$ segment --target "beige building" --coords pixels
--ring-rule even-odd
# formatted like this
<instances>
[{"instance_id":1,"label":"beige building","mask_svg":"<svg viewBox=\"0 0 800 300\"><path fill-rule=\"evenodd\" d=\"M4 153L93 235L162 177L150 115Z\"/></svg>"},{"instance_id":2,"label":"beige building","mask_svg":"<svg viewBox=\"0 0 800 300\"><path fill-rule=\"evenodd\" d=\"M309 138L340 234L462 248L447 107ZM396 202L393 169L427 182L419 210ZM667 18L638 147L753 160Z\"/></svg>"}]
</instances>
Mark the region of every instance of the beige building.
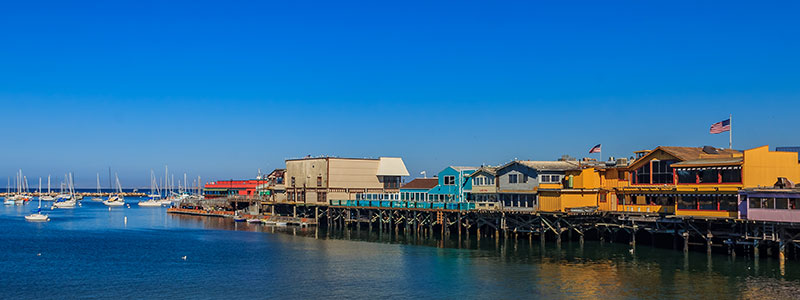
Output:
<instances>
[{"instance_id":1,"label":"beige building","mask_svg":"<svg viewBox=\"0 0 800 300\"><path fill-rule=\"evenodd\" d=\"M401 183L401 177L409 174L401 158L393 157L383 157L376 159L344 158L330 157L318 157L286 160L285 188L287 201L293 203L327 204L329 200L355 200L356 194L365 193L398 193Z\"/></svg>"}]
</instances>

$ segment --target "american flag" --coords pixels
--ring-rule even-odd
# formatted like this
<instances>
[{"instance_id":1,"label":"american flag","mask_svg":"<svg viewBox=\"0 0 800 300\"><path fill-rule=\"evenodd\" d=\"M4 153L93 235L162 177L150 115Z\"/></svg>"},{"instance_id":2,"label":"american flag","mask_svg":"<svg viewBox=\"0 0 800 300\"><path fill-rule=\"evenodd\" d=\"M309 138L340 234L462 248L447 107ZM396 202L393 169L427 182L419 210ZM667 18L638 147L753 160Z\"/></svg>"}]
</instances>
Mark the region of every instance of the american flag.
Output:
<instances>
[{"instance_id":1,"label":"american flag","mask_svg":"<svg viewBox=\"0 0 800 300\"><path fill-rule=\"evenodd\" d=\"M600 153L601 151L601 144L597 144L597 145L591 148L589 152L590 153Z\"/></svg>"},{"instance_id":2,"label":"american flag","mask_svg":"<svg viewBox=\"0 0 800 300\"><path fill-rule=\"evenodd\" d=\"M727 119L720 122L716 123L713 124L710 129L710 134L718 134L723 132L730 131L731 128L730 123L730 119Z\"/></svg>"}]
</instances>

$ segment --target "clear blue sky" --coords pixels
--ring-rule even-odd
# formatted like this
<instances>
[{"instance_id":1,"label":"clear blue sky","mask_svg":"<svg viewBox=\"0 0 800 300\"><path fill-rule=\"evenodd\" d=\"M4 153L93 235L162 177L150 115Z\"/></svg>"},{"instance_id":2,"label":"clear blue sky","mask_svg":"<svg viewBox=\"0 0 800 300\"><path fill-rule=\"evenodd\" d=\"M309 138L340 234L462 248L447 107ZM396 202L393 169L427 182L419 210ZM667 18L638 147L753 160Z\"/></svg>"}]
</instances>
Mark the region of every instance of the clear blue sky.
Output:
<instances>
[{"instance_id":1,"label":"clear blue sky","mask_svg":"<svg viewBox=\"0 0 800 300\"><path fill-rule=\"evenodd\" d=\"M728 134L709 135L709 126L734 114L734 148L800 144L797 119L800 96L800 4L794 0L753 4L749 1L687 2L551 2L311 1L184 1L8 1L0 5L0 129L0 173L9 176L22 167L32 185L36 177L75 172L78 186L94 186L95 172L105 177L109 166L119 173L124 186L148 186L150 168L163 175L163 167L207 180L253 177L259 167L266 172L283 164L283 159L311 154L353 157L402 156L414 176L424 169L431 175L448 165L500 164L515 158L546 160L565 154L583 158L592 145L603 143L603 156L627 157L635 150L663 145L727 147Z\"/></svg>"}]
</instances>

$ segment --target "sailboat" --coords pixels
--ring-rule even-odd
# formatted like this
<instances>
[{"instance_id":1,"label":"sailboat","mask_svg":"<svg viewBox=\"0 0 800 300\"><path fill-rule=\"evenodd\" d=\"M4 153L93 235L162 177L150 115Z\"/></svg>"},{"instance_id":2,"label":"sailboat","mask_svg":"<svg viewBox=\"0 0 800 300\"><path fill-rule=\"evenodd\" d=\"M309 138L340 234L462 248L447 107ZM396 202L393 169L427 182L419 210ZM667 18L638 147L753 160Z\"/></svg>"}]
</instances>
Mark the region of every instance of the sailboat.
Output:
<instances>
[{"instance_id":1,"label":"sailboat","mask_svg":"<svg viewBox=\"0 0 800 300\"><path fill-rule=\"evenodd\" d=\"M117 188L117 194L115 195L110 195L108 200L103 201L104 204L108 206L121 206L125 205L124 198L122 194L122 190L120 182L118 178L118 176L115 172L115 176Z\"/></svg>"},{"instance_id":2,"label":"sailboat","mask_svg":"<svg viewBox=\"0 0 800 300\"><path fill-rule=\"evenodd\" d=\"M47 194L45 195L40 195L39 199L43 201L52 201L56 199L51 195L50 182L50 175L48 175L47 186Z\"/></svg>"},{"instance_id":3,"label":"sailboat","mask_svg":"<svg viewBox=\"0 0 800 300\"><path fill-rule=\"evenodd\" d=\"M68 176L64 176L67 182L67 192L70 194L65 194L63 193L58 196L52 206L52 208L75 208L77 201L74 195L74 186L72 180L72 175L71 172Z\"/></svg>"},{"instance_id":4,"label":"sailboat","mask_svg":"<svg viewBox=\"0 0 800 300\"><path fill-rule=\"evenodd\" d=\"M31 214L24 217L26 221L35 222L45 222L50 221L49 216L41 214L41 197L37 197L39 198L39 204L36 213ZM41 194L41 178L39 178L39 194Z\"/></svg>"},{"instance_id":5,"label":"sailboat","mask_svg":"<svg viewBox=\"0 0 800 300\"><path fill-rule=\"evenodd\" d=\"M14 205L14 201L15 202L10 193L10 178L8 178L7 189L6 195L4 199L4 205Z\"/></svg>"},{"instance_id":6,"label":"sailboat","mask_svg":"<svg viewBox=\"0 0 800 300\"><path fill-rule=\"evenodd\" d=\"M92 201L96 201L98 202L103 201L102 195L101 192L99 176L99 173L97 173L97 196L91 198Z\"/></svg>"},{"instance_id":7,"label":"sailboat","mask_svg":"<svg viewBox=\"0 0 800 300\"><path fill-rule=\"evenodd\" d=\"M35 222L46 222L50 220L49 216L47 215L41 214L41 197L39 197L39 204L36 213L30 214L32 215L27 215L24 217L26 221ZM39 188L41 191L41 178L40 181L40 188Z\"/></svg>"},{"instance_id":8,"label":"sailboat","mask_svg":"<svg viewBox=\"0 0 800 300\"><path fill-rule=\"evenodd\" d=\"M161 196L158 187L153 170L151 170L151 182L149 199L145 201L141 201L137 204L140 206L147 207L160 207L162 204L161 200Z\"/></svg>"}]
</instances>

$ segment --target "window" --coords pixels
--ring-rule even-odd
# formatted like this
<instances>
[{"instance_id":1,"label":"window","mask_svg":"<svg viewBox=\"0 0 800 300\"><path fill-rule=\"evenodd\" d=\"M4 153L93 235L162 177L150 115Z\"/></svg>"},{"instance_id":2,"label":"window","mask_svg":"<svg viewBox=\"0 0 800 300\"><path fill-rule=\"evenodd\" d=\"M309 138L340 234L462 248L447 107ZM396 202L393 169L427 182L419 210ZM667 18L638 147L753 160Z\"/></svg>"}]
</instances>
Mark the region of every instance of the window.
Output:
<instances>
[{"instance_id":1,"label":"window","mask_svg":"<svg viewBox=\"0 0 800 300\"><path fill-rule=\"evenodd\" d=\"M793 199L789 199L789 208L795 210L800 209L800 199L796 198L791 198Z\"/></svg>"},{"instance_id":2,"label":"window","mask_svg":"<svg viewBox=\"0 0 800 300\"><path fill-rule=\"evenodd\" d=\"M486 185L486 177L482 176L479 176L474 179L474 184L477 185Z\"/></svg>"},{"instance_id":3,"label":"window","mask_svg":"<svg viewBox=\"0 0 800 300\"><path fill-rule=\"evenodd\" d=\"M494 185L495 183L495 179L492 175L491 177L487 177L488 183L488 185Z\"/></svg>"},{"instance_id":4,"label":"window","mask_svg":"<svg viewBox=\"0 0 800 300\"><path fill-rule=\"evenodd\" d=\"M443 177L444 185L455 185L455 176L448 175Z\"/></svg>"},{"instance_id":5,"label":"window","mask_svg":"<svg viewBox=\"0 0 800 300\"><path fill-rule=\"evenodd\" d=\"M513 184L518 183L518 175L516 174L509 174L508 177L508 182L509 184Z\"/></svg>"},{"instance_id":6,"label":"window","mask_svg":"<svg viewBox=\"0 0 800 300\"><path fill-rule=\"evenodd\" d=\"M560 182L560 176L558 175L551 175L550 180L552 181L550 182L556 183Z\"/></svg>"},{"instance_id":7,"label":"window","mask_svg":"<svg viewBox=\"0 0 800 300\"><path fill-rule=\"evenodd\" d=\"M617 176L618 174L618 180L627 180L626 173L627 172L619 170Z\"/></svg>"},{"instance_id":8,"label":"window","mask_svg":"<svg viewBox=\"0 0 800 300\"><path fill-rule=\"evenodd\" d=\"M646 184L650 183L650 167L649 163L645 163L643 166L636 170L636 179L635 183L640 184Z\"/></svg>"},{"instance_id":9,"label":"window","mask_svg":"<svg viewBox=\"0 0 800 300\"><path fill-rule=\"evenodd\" d=\"M723 183L740 183L742 182L741 175L741 169L725 169L720 171Z\"/></svg>"},{"instance_id":10,"label":"window","mask_svg":"<svg viewBox=\"0 0 800 300\"><path fill-rule=\"evenodd\" d=\"M697 181L697 176L695 171L681 169L676 172L678 176L678 182L681 183L685 183L689 184L696 183Z\"/></svg>"},{"instance_id":11,"label":"window","mask_svg":"<svg viewBox=\"0 0 800 300\"><path fill-rule=\"evenodd\" d=\"M550 182L550 176L548 175L541 175L541 182L545 183L546 182Z\"/></svg>"},{"instance_id":12,"label":"window","mask_svg":"<svg viewBox=\"0 0 800 300\"><path fill-rule=\"evenodd\" d=\"M317 179L317 187L321 187L322 185L322 176L318 176Z\"/></svg>"},{"instance_id":13,"label":"window","mask_svg":"<svg viewBox=\"0 0 800 300\"><path fill-rule=\"evenodd\" d=\"M522 181L520 182L525 183L529 182L528 181L528 176L525 174L523 174Z\"/></svg>"},{"instance_id":14,"label":"window","mask_svg":"<svg viewBox=\"0 0 800 300\"><path fill-rule=\"evenodd\" d=\"M760 198L748 198L749 208L761 208L761 203Z\"/></svg>"},{"instance_id":15,"label":"window","mask_svg":"<svg viewBox=\"0 0 800 300\"><path fill-rule=\"evenodd\" d=\"M400 176L383 176L384 189L398 189L400 186Z\"/></svg>"},{"instance_id":16,"label":"window","mask_svg":"<svg viewBox=\"0 0 800 300\"><path fill-rule=\"evenodd\" d=\"M295 176L291 177L291 185L294 186L295 186L295 177L293 177Z\"/></svg>"},{"instance_id":17,"label":"window","mask_svg":"<svg viewBox=\"0 0 800 300\"><path fill-rule=\"evenodd\" d=\"M774 198L761 198L761 208L768 209L772 209L775 207L774 202Z\"/></svg>"},{"instance_id":18,"label":"window","mask_svg":"<svg viewBox=\"0 0 800 300\"><path fill-rule=\"evenodd\" d=\"M607 195L605 193L601 193L599 196L599 202L602 203L606 203L607 201Z\"/></svg>"},{"instance_id":19,"label":"window","mask_svg":"<svg viewBox=\"0 0 800 300\"><path fill-rule=\"evenodd\" d=\"M653 183L673 183L674 181L673 174L673 170L671 166L675 161L671 160L658 161L658 160L651 161L652 165L652 175Z\"/></svg>"},{"instance_id":20,"label":"window","mask_svg":"<svg viewBox=\"0 0 800 300\"><path fill-rule=\"evenodd\" d=\"M318 192L317 195L317 202L325 202L327 201L326 192Z\"/></svg>"},{"instance_id":21,"label":"window","mask_svg":"<svg viewBox=\"0 0 800 300\"><path fill-rule=\"evenodd\" d=\"M788 209L788 200L790 199L784 198L776 198L775 201L775 209Z\"/></svg>"}]
</instances>

